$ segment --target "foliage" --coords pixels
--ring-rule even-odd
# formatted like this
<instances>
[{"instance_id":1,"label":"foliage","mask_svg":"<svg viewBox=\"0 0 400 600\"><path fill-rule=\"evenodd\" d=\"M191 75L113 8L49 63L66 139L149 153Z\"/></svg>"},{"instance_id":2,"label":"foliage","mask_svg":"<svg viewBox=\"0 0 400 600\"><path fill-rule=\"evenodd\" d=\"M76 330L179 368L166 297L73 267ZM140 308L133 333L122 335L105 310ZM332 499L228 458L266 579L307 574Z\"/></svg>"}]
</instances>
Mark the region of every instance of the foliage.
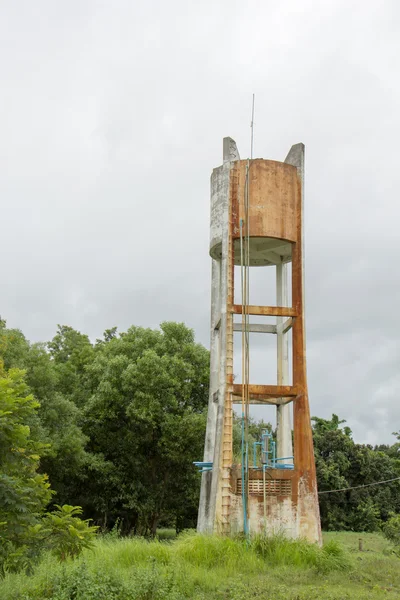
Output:
<instances>
[{"instance_id":1,"label":"foliage","mask_svg":"<svg viewBox=\"0 0 400 600\"><path fill-rule=\"evenodd\" d=\"M0 374L14 368L25 369L25 389L21 397L32 396L41 405L24 417L23 425L29 426L31 440L41 444L36 471L38 477L47 476L55 495L53 501L62 504L82 506L84 517L92 519L105 530L110 530L118 519L121 534L133 532L143 535L154 534L158 526L171 527L177 531L195 526L201 477L191 463L202 458L208 396L209 353L194 340L193 332L180 323L164 323L156 330L133 327L119 334L115 327L105 330L103 337L92 344L88 336L65 325L59 326L53 339L46 344L31 344L18 329L7 329L5 321L0 321ZM396 481L380 486L362 487L371 483L400 476L400 440L397 432L395 444L372 447L355 443L350 429L336 414L330 419L313 418L314 442L319 492L345 488L357 488L344 492L320 494L320 509L323 528L365 531L376 531L389 519L391 513L400 513L400 482ZM252 442L260 439L262 428L273 430L270 423L251 421L249 427L249 449L252 462ZM234 461L241 462L241 421L233 418Z\"/></svg>"},{"instance_id":2,"label":"foliage","mask_svg":"<svg viewBox=\"0 0 400 600\"><path fill-rule=\"evenodd\" d=\"M384 524L383 528L383 532L386 538L392 543L400 550L400 515L395 515L393 514L388 521Z\"/></svg>"},{"instance_id":3,"label":"foliage","mask_svg":"<svg viewBox=\"0 0 400 600\"><path fill-rule=\"evenodd\" d=\"M163 323L160 331L133 327L119 337L112 337L109 342L102 342L94 361L87 369L87 377L93 392L83 409L82 427L89 439L88 450L93 454L100 454L111 468L98 483L91 480L89 487L92 505L100 522L112 524L116 517L122 518L124 530L155 534L158 522L173 522L179 528L185 525L185 521L194 522L197 513L199 477L191 463L202 457L205 432L205 408L208 398L208 352L194 342L193 333L182 324Z\"/></svg>"},{"instance_id":4,"label":"foliage","mask_svg":"<svg viewBox=\"0 0 400 600\"><path fill-rule=\"evenodd\" d=\"M24 372L18 369L11 369L0 377L0 463L1 467L0 480L0 574L4 576L6 571L17 571L21 569L31 569L33 563L44 549L50 549L63 560L68 556L77 556L82 549L89 546L95 529L77 517L81 512L80 507L64 506L51 514L44 512L52 494L46 475L37 473L42 452L47 446L31 434L31 429L27 423L33 421L39 404L28 391L24 378Z\"/></svg>"},{"instance_id":5,"label":"foliage","mask_svg":"<svg viewBox=\"0 0 400 600\"><path fill-rule=\"evenodd\" d=\"M205 432L205 409L208 398L208 352L194 341L193 332L181 324L163 323L160 331L133 327L125 333L117 334L116 327L105 331L104 338L93 345L87 336L67 326L59 326L56 335L48 344L30 344L20 331L8 329L3 321L0 326L0 353L7 367L18 366L25 368L27 384L40 403L36 419L31 426L48 446L41 454L40 470L48 475L58 503L78 504L83 507L85 516L93 518L105 528L112 527L116 519L120 519L122 531L126 532L133 528L140 533L153 532L159 522L181 529L194 524L197 516L199 477L191 462L202 458Z\"/></svg>"},{"instance_id":6,"label":"foliage","mask_svg":"<svg viewBox=\"0 0 400 600\"><path fill-rule=\"evenodd\" d=\"M348 570L351 565L348 557L341 547L333 540L324 545L322 549L315 545L309 543L304 540L290 540L281 535L270 537L259 535L252 540L251 545L255 552L261 556L270 565L278 566L283 565L289 565L301 567L314 567L320 572L328 572L334 570Z\"/></svg>"},{"instance_id":7,"label":"foliage","mask_svg":"<svg viewBox=\"0 0 400 600\"><path fill-rule=\"evenodd\" d=\"M52 341L47 344L57 381L57 389L62 392L64 396L71 400L78 406L83 405L87 399L86 367L91 363L94 358L95 352L88 336L79 332L68 326L59 326L57 332Z\"/></svg>"},{"instance_id":8,"label":"foliage","mask_svg":"<svg viewBox=\"0 0 400 600\"><path fill-rule=\"evenodd\" d=\"M0 377L0 543L0 572L4 573L5 569L15 569L28 564L32 554L36 552L36 528L43 512L51 497L50 487L46 475L37 474L40 455L45 445L32 437L28 423L39 405L29 393L24 380L24 372L17 369L11 369L4 377Z\"/></svg>"},{"instance_id":9,"label":"foliage","mask_svg":"<svg viewBox=\"0 0 400 600\"><path fill-rule=\"evenodd\" d=\"M39 470L48 475L52 488L56 492L59 503L69 501L70 497L66 487L75 480L77 471L85 464L89 463L91 458L84 450L86 439L79 425L80 412L75 403L67 397L62 387L56 365L44 344L30 344L19 330L7 328L4 320L0 324L0 364L3 363L3 374L7 369L16 368L21 368L25 370L26 394L31 393L38 402L35 411L30 413L29 420L30 429L34 438L39 439L45 444L40 454L41 458Z\"/></svg>"},{"instance_id":10,"label":"foliage","mask_svg":"<svg viewBox=\"0 0 400 600\"><path fill-rule=\"evenodd\" d=\"M262 434L265 429L273 433L271 423L265 422L263 420L257 421L249 416L248 425L248 436L249 458L250 465L253 463L253 443L261 441ZM233 415L233 451L234 463L240 464L242 461L242 446L241 442L242 440L242 418L236 415ZM261 452L259 445L256 448L256 457L259 464L260 461Z\"/></svg>"},{"instance_id":11,"label":"foliage","mask_svg":"<svg viewBox=\"0 0 400 600\"><path fill-rule=\"evenodd\" d=\"M176 530L171 528L157 528L157 530L156 535L158 540L166 541L166 540L170 541L175 539L177 536Z\"/></svg>"},{"instance_id":12,"label":"foliage","mask_svg":"<svg viewBox=\"0 0 400 600\"><path fill-rule=\"evenodd\" d=\"M330 421L313 416L314 445L319 492L353 487L348 492L324 493L319 495L322 527L327 530L377 531L382 523L388 519L390 512L400 512L400 481L394 481L383 485L363 487L378 481L393 479L400 476L400 462L398 458L371 446L356 444L353 440L350 428L340 426L346 421L341 421L335 414Z\"/></svg>"},{"instance_id":13,"label":"foliage","mask_svg":"<svg viewBox=\"0 0 400 600\"><path fill-rule=\"evenodd\" d=\"M68 600L72 599L79 600L97 600L104 597L108 600L130 600L135 598L131 590L122 582L113 574L105 573L100 569L90 573L84 561L75 568L70 570L64 570L52 577L50 582L39 591L42 596L36 596L36 593L26 596L26 600L40 597L47 598L54 600Z\"/></svg>"},{"instance_id":14,"label":"foliage","mask_svg":"<svg viewBox=\"0 0 400 600\"><path fill-rule=\"evenodd\" d=\"M285 566L289 565L303 568L308 567L313 567L320 571L345 570L350 568L350 562L348 556L343 551L338 544L332 541L321 549L316 545L311 544L303 540L292 540L281 535L271 536L259 535L255 536L249 541L224 537L199 535L191 533L179 537L176 547L176 555L195 565L210 568L229 565L233 570L241 563L261 557L269 567Z\"/></svg>"},{"instance_id":15,"label":"foliage","mask_svg":"<svg viewBox=\"0 0 400 600\"><path fill-rule=\"evenodd\" d=\"M56 510L45 515L42 521L42 527L38 532L47 547L62 561L66 560L68 557L74 558L80 554L84 548L90 548L93 543L94 535L99 527L89 525L89 520L81 520L78 515L82 515L82 508L75 506L64 505L62 506L56 505Z\"/></svg>"},{"instance_id":16,"label":"foliage","mask_svg":"<svg viewBox=\"0 0 400 600\"><path fill-rule=\"evenodd\" d=\"M59 564L50 556L45 556L42 563L32 577L10 575L0 586L0 597L4 600L36 600L41 599L64 600L91 600L101 598L136 600L244 600L250 598L265 600L307 600L311 598L319 600L373 600L389 596L398 597L400 589L400 576L398 558L386 553L387 543L380 535L360 534L364 539L364 552L358 552L358 534L329 534L324 550L302 542L295 543L279 538L259 538L257 544L247 544L245 540L232 540L182 533L175 541L163 543L136 538L120 538L98 537L92 550L86 551L76 561ZM324 567L324 555L329 563L329 568L321 568L320 561ZM342 542L348 547L348 553L342 549ZM351 551L355 560L348 558Z\"/></svg>"}]
</instances>

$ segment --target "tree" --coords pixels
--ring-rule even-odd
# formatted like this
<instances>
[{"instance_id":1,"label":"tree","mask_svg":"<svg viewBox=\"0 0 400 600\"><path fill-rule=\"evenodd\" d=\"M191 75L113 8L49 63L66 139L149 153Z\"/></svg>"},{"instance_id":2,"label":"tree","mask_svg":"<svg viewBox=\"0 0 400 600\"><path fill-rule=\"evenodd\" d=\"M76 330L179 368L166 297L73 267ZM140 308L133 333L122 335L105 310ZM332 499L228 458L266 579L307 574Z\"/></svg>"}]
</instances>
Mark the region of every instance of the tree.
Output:
<instances>
[{"instance_id":1,"label":"tree","mask_svg":"<svg viewBox=\"0 0 400 600\"><path fill-rule=\"evenodd\" d=\"M400 463L384 452L373 450L370 446L357 444L353 441L350 428L341 426L345 421L340 421L336 414L329 420L313 417L314 445L319 492L356 488L332 493L320 493L319 499L322 528L330 530L340 530L373 531L379 528L382 522L387 520L391 512L400 511L399 490L400 486L398 481L376 486L368 484L399 477Z\"/></svg>"},{"instance_id":2,"label":"tree","mask_svg":"<svg viewBox=\"0 0 400 600\"><path fill-rule=\"evenodd\" d=\"M160 520L184 521L188 512L184 505L192 502L197 513L199 477L191 462L202 457L205 431L205 409L208 397L209 357L205 349L194 342L193 332L180 323L162 323L161 331L133 327L118 337L112 336L107 343L102 342L95 359L87 368L87 377L93 393L83 408L83 430L89 439L88 450L101 457L112 469L105 468L99 487L94 480L89 483L91 500L100 523L111 524L118 517L124 520L126 530L133 528L137 533L154 532Z\"/></svg>"},{"instance_id":3,"label":"tree","mask_svg":"<svg viewBox=\"0 0 400 600\"><path fill-rule=\"evenodd\" d=\"M35 537L33 531L51 497L50 487L46 475L38 474L39 456L44 447L41 442L32 438L27 423L38 406L32 395L28 394L22 371L13 369L0 379L0 463L1 467L0 480L0 569L3 574L7 565L12 568L29 559Z\"/></svg>"},{"instance_id":4,"label":"tree","mask_svg":"<svg viewBox=\"0 0 400 600\"><path fill-rule=\"evenodd\" d=\"M395 547L395 552L399 555L400 549L400 516L393 513L390 516L390 517L383 527L383 531L384 535Z\"/></svg>"},{"instance_id":5,"label":"tree","mask_svg":"<svg viewBox=\"0 0 400 600\"><path fill-rule=\"evenodd\" d=\"M24 368L27 355L29 348L29 344L21 331L17 329L7 329L5 320L0 318L0 356L2 363L2 368L6 370L13 368Z\"/></svg>"},{"instance_id":6,"label":"tree","mask_svg":"<svg viewBox=\"0 0 400 600\"><path fill-rule=\"evenodd\" d=\"M69 490L73 491L77 476L82 467L90 462L92 457L85 451L86 439L79 424L80 408L74 403L77 399L71 392L71 387L79 390L78 394L81 399L83 387L82 376L85 359L90 353L88 346L93 350L87 337L68 327L61 327L51 344L54 356L47 351L46 344L30 344L18 329L7 329L6 322L2 321L0 325L0 358L3 362L5 369L20 368L25 370L25 381L28 386L27 391L31 393L38 402L36 410L31 412L29 426L36 439L40 439L47 444L42 449L39 470L48 475L58 503L74 503ZM74 384L66 383L68 372L73 374Z\"/></svg>"},{"instance_id":7,"label":"tree","mask_svg":"<svg viewBox=\"0 0 400 600\"><path fill-rule=\"evenodd\" d=\"M46 344L53 362L57 380L56 386L57 390L67 398L71 400L78 406L82 406L86 401L88 392L85 379L86 367L94 358L94 349L87 335L81 333L68 326L59 326L57 332L52 341Z\"/></svg>"},{"instance_id":8,"label":"tree","mask_svg":"<svg viewBox=\"0 0 400 600\"><path fill-rule=\"evenodd\" d=\"M94 531L87 521L79 520L80 508L71 506L57 507L59 511L53 514L45 513L52 494L47 475L38 473L41 452L46 449L46 444L32 436L28 423L34 419L39 404L29 392L28 387L24 380L24 372L18 369L12 369L6 372L3 367L0 383L0 575L4 576L7 570L14 571L31 568L34 560L38 558L43 549L49 548L62 558L75 555L90 544Z\"/></svg>"}]
</instances>

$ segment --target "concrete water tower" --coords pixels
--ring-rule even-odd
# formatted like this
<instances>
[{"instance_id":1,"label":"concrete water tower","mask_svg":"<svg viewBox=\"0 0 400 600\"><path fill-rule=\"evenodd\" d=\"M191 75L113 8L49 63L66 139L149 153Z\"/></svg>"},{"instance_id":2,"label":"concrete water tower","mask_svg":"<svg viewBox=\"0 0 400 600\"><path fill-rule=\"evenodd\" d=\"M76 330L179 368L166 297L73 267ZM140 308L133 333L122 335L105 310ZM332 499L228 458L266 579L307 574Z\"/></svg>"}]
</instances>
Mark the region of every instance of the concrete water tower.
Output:
<instances>
[{"instance_id":1,"label":"concrete water tower","mask_svg":"<svg viewBox=\"0 0 400 600\"><path fill-rule=\"evenodd\" d=\"M210 252L212 259L211 352L210 393L204 459L199 465L202 471L198 526L199 532L237 533L284 532L291 537L302 537L320 543L321 535L315 466L306 377L304 312L303 216L304 164L304 144L298 144L292 147L284 162L259 159L241 160L235 143L230 137L223 140L223 164L212 171L211 180L211 231ZM273 384L251 385L249 334L254 332L275 336L276 341L277 363L277 379ZM269 431L254 445L254 460L244 434L251 404L276 405L277 425L275 440ZM273 267L276 271L276 306L252 305L248 301L251 285L250 268ZM233 465L233 408L235 404L242 405L242 464ZM234 383L233 357L235 332L242 334L242 383ZM235 265L241 265L241 298L234 298ZM274 323L254 323L254 316L274 318ZM291 334L291 361L289 361L289 330ZM293 445L292 449L291 414L293 419ZM288 288L288 277L291 273L291 282ZM291 289L291 306L288 300Z\"/></svg>"}]
</instances>

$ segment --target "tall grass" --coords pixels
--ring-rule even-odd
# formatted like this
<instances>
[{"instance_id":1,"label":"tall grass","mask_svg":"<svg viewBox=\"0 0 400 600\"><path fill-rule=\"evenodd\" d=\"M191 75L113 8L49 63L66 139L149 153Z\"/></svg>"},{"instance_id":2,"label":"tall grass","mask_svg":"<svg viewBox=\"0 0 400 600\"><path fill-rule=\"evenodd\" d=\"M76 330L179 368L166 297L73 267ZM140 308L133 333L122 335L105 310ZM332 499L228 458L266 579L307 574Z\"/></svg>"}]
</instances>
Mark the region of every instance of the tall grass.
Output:
<instances>
[{"instance_id":1,"label":"tall grass","mask_svg":"<svg viewBox=\"0 0 400 600\"><path fill-rule=\"evenodd\" d=\"M158 528L157 531L156 537L160 540L167 541L171 541L177 538L177 534L175 529L167 528Z\"/></svg>"},{"instance_id":2,"label":"tall grass","mask_svg":"<svg viewBox=\"0 0 400 600\"><path fill-rule=\"evenodd\" d=\"M335 570L348 570L351 566L351 561L349 556L338 543L332 540L326 544L321 548L304 540L290 540L281 535L270 537L260 535L254 537L251 542L251 546L254 552L263 558L267 564L273 567L282 566L292 566L300 568L315 568L321 572L329 572Z\"/></svg>"},{"instance_id":3,"label":"tall grass","mask_svg":"<svg viewBox=\"0 0 400 600\"><path fill-rule=\"evenodd\" d=\"M167 565L171 559L171 549L170 544L164 543L158 540L148 541L142 538L121 538L117 541L109 539L99 539L92 553L85 553L86 560L90 563L100 563L105 566L108 565L112 566L117 564L121 568L129 568L153 561L161 565Z\"/></svg>"},{"instance_id":4,"label":"tall grass","mask_svg":"<svg viewBox=\"0 0 400 600\"><path fill-rule=\"evenodd\" d=\"M149 541L139 538L125 538L99 537L92 551L85 551L80 559L60 565L50 556L45 557L32 578L21 575L8 576L0 586L0 600L36 600L40 599L63 600L94 600L103 598L109 600L167 600L237 598L246 578L256 581L267 576L273 579L275 572L289 569L293 572L327 573L349 569L351 565L349 557L337 543L331 541L321 549L304 541L290 541L281 536L273 537L255 536L251 541L213 536L204 536L189 532L178 536L176 540L165 542L157 540Z\"/></svg>"},{"instance_id":5,"label":"tall grass","mask_svg":"<svg viewBox=\"0 0 400 600\"><path fill-rule=\"evenodd\" d=\"M207 568L215 568L221 566L228 571L240 568L250 573L265 568L266 563L269 567L290 566L300 568L315 568L319 571L345 570L350 568L351 562L349 555L333 540L321 548L304 540L290 540L281 535L270 537L259 535L249 540L191 534L185 534L180 536L174 546L174 556L180 559L198 567Z\"/></svg>"},{"instance_id":6,"label":"tall grass","mask_svg":"<svg viewBox=\"0 0 400 600\"><path fill-rule=\"evenodd\" d=\"M173 551L176 558L180 562L207 569L222 567L228 571L235 569L240 566L244 570L254 570L254 567L262 568L262 563L249 546L242 540L210 535L199 535L191 532L189 533L184 533L179 537L174 545Z\"/></svg>"}]
</instances>

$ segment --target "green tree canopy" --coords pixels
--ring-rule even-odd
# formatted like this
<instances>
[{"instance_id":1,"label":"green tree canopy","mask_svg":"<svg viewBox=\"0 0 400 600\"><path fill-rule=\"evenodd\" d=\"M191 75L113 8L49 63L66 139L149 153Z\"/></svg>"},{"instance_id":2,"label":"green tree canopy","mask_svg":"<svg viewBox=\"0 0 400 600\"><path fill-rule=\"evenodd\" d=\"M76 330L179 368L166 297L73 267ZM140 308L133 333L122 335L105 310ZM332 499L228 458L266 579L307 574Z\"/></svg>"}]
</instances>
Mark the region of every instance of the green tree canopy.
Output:
<instances>
[{"instance_id":1,"label":"green tree canopy","mask_svg":"<svg viewBox=\"0 0 400 600\"><path fill-rule=\"evenodd\" d=\"M15 368L24 369L27 392L31 393L37 402L37 410L31 412L29 426L36 437L47 444L41 453L40 471L47 474L56 493L57 503L69 502L70 498L68 490L69 481L73 481L82 466L91 460L85 449L86 439L79 424L80 411L75 402L75 397L71 392L71 384L64 385L68 378L56 360L47 349L46 344L30 344L20 330L7 328L4 319L0 324L0 359L4 365L3 370ZM83 336L70 328L64 327L59 329L54 345L63 356L70 356L73 362L78 363L79 351L74 349L73 345L75 340L80 350L86 346L87 336ZM82 394L82 388L76 380L74 386L79 390L78 395ZM63 350L61 346L66 338L68 349ZM74 366L69 369L79 379ZM85 370L81 366L80 373ZM61 363L63 368L66 363Z\"/></svg>"},{"instance_id":2,"label":"green tree canopy","mask_svg":"<svg viewBox=\"0 0 400 600\"><path fill-rule=\"evenodd\" d=\"M37 472L41 453L45 446L32 436L28 424L39 405L28 392L28 388L24 380L24 372L13 368L0 379L0 570L4 571L6 561L9 565L18 564L22 556L29 557L29 551L32 544L32 533L50 500L51 494L47 476Z\"/></svg>"},{"instance_id":3,"label":"green tree canopy","mask_svg":"<svg viewBox=\"0 0 400 600\"><path fill-rule=\"evenodd\" d=\"M86 371L93 393L83 410L83 429L89 440L89 449L93 454L101 455L112 468L101 482L100 488L91 487L91 497L104 521L117 516L124 518L127 527L139 532L154 531L159 520L172 519L176 522L184 522L188 512L197 512L197 492L193 506L193 489L198 490L198 476L191 462L202 458L205 429L205 409L208 399L209 353L194 341L193 332L180 323L162 323L160 331L133 327L118 337L113 336L102 348Z\"/></svg>"},{"instance_id":4,"label":"green tree canopy","mask_svg":"<svg viewBox=\"0 0 400 600\"><path fill-rule=\"evenodd\" d=\"M336 414L329 420L313 417L314 427L314 445L319 493L346 488L355 488L345 492L323 493L319 496L322 527L327 530L343 530L372 531L378 529L381 523L389 518L390 512L400 512L400 481L394 481L384 485L368 486L368 484L395 478L400 476L400 460L395 460L387 453L373 449L369 446L357 444L353 441L350 428L341 426L345 421L340 421Z\"/></svg>"}]
</instances>

